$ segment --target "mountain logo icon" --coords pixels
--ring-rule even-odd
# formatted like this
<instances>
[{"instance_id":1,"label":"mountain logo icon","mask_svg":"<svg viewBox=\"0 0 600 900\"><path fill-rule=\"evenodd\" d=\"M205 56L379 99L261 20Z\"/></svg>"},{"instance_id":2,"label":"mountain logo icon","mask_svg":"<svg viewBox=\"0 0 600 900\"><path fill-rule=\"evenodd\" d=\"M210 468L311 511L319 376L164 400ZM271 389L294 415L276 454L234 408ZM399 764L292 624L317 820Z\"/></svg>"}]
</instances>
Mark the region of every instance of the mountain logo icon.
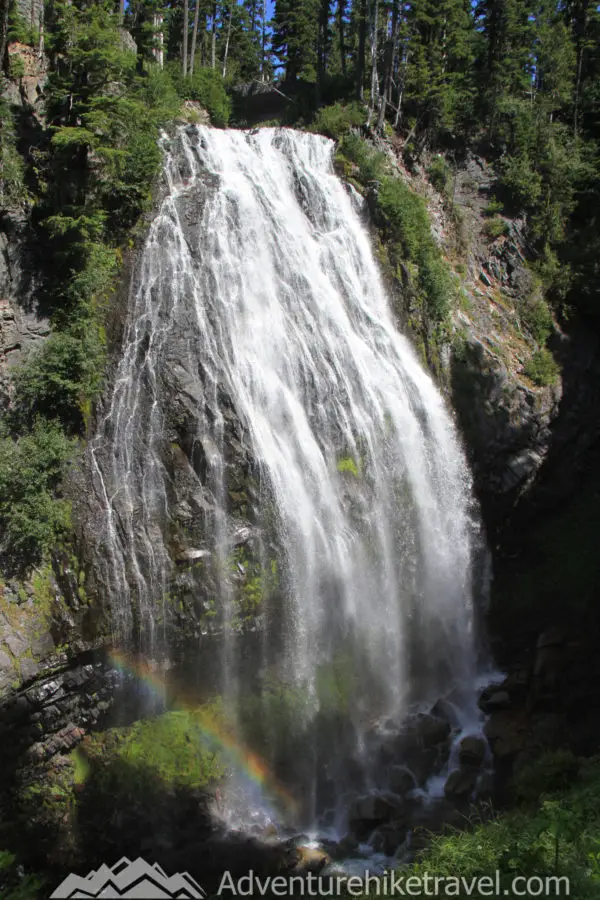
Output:
<instances>
[{"instance_id":1,"label":"mountain logo icon","mask_svg":"<svg viewBox=\"0 0 600 900\"><path fill-rule=\"evenodd\" d=\"M157 864L149 865L141 857L132 862L124 857L111 868L103 864L97 871L91 871L86 877L70 874L52 894L50 900L74 900L78 898L135 898L137 900L195 900L206 897L206 893L188 873L178 873L170 877Z\"/></svg>"}]
</instances>

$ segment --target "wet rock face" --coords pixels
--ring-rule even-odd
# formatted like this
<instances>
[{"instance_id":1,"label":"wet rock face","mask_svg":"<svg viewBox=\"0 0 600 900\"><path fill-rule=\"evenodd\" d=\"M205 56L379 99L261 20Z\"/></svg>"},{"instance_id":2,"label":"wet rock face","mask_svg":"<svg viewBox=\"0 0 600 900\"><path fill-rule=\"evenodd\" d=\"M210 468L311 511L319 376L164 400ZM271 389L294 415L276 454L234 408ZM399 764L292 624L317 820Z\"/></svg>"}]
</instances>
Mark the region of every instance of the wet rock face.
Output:
<instances>
[{"instance_id":1,"label":"wet rock face","mask_svg":"<svg viewBox=\"0 0 600 900\"><path fill-rule=\"evenodd\" d=\"M0 230L0 414L8 403L10 390L10 371L29 351L38 342L48 335L50 330L48 321L38 315L32 297L32 284L33 258L27 247L24 223L16 219L5 225L6 231Z\"/></svg>"}]
</instances>

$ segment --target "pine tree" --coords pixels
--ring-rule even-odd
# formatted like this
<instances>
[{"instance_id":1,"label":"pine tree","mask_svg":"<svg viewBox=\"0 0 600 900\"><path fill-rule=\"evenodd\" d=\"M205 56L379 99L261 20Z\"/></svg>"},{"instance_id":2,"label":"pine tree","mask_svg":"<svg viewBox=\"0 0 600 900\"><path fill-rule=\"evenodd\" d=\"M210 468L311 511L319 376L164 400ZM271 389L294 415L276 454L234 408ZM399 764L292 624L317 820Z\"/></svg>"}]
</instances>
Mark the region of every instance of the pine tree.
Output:
<instances>
[{"instance_id":1,"label":"pine tree","mask_svg":"<svg viewBox=\"0 0 600 900\"><path fill-rule=\"evenodd\" d=\"M406 96L415 117L414 131L432 140L445 133L452 133L456 128L464 127L469 118L474 90L472 75L474 60L474 33L469 0L416 0L409 4L405 11L408 36L406 83Z\"/></svg>"},{"instance_id":2,"label":"pine tree","mask_svg":"<svg viewBox=\"0 0 600 900\"><path fill-rule=\"evenodd\" d=\"M285 80L292 81L301 78L307 81L316 81L318 62L318 25L320 5L319 0L276 0L272 41L273 52L278 57L285 72Z\"/></svg>"}]
</instances>

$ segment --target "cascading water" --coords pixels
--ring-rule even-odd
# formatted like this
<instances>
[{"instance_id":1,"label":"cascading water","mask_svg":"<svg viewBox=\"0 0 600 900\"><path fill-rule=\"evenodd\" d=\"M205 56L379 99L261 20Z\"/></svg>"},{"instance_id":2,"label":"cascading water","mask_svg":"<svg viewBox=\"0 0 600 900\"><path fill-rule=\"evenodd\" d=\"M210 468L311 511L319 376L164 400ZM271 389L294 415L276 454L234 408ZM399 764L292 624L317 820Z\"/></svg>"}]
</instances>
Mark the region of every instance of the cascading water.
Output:
<instances>
[{"instance_id":1,"label":"cascading water","mask_svg":"<svg viewBox=\"0 0 600 900\"><path fill-rule=\"evenodd\" d=\"M123 352L90 454L105 516L101 533L104 580L110 592L116 637L124 641L135 631L145 652L155 654L165 638L175 542L187 541L200 565L187 583L192 595L208 578L213 595L203 598L216 625L197 651L214 641L220 659L218 685L244 739L259 720L263 752L281 776L289 772L307 820L331 803L331 795L377 782L369 767L369 735L377 721L400 721L412 704L434 700L454 686L467 697L474 678L472 572L478 538L469 475L451 416L405 337L398 333L360 213L361 200L333 174L331 140L291 130L228 131L189 127L166 148L167 193L149 234L133 284ZM239 442L250 448L247 477L255 488L244 491L230 481ZM170 461L174 433L185 454L185 499ZM239 530L252 532L251 550L240 552ZM246 579L246 600L236 594L236 567ZM290 735L294 735L295 760L290 764ZM237 438L231 438L231 421L238 422Z\"/></svg>"}]
</instances>

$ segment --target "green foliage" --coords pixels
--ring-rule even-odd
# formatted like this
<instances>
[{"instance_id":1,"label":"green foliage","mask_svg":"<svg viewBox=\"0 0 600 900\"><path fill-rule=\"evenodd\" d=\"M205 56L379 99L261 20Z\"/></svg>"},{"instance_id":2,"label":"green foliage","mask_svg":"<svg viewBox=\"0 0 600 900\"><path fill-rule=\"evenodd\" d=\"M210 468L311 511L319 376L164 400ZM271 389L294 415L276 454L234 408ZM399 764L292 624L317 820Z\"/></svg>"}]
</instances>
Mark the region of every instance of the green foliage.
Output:
<instances>
[{"instance_id":1,"label":"green foliage","mask_svg":"<svg viewBox=\"0 0 600 900\"><path fill-rule=\"evenodd\" d=\"M524 367L525 374L538 386L549 386L556 383L560 374L560 368L547 348L542 348L533 354Z\"/></svg>"},{"instance_id":2,"label":"green foliage","mask_svg":"<svg viewBox=\"0 0 600 900\"><path fill-rule=\"evenodd\" d=\"M213 125L220 127L224 127L228 124L231 113L231 100L227 92L223 78L216 70L209 68L201 68L192 75L184 79L180 71L179 65L171 65L168 70L179 97L184 100L192 100L197 102L208 111Z\"/></svg>"},{"instance_id":3,"label":"green foliage","mask_svg":"<svg viewBox=\"0 0 600 900\"><path fill-rule=\"evenodd\" d=\"M360 469L353 457L345 457L340 459L339 459L336 466L338 471L343 474L348 473L352 475L356 478L360 477Z\"/></svg>"},{"instance_id":4,"label":"green foliage","mask_svg":"<svg viewBox=\"0 0 600 900\"><path fill-rule=\"evenodd\" d=\"M0 542L0 557L6 569L19 573L40 563L45 552L66 535L70 526L70 505L57 495L67 465L74 455L75 447L58 426L38 419L30 433L16 439L0 432L0 531L2 535Z\"/></svg>"},{"instance_id":5,"label":"green foliage","mask_svg":"<svg viewBox=\"0 0 600 900\"><path fill-rule=\"evenodd\" d=\"M437 154L431 161L427 169L427 174L430 181L436 190L440 193L445 194L451 185L452 177L451 170L449 165L443 156Z\"/></svg>"},{"instance_id":6,"label":"green foliage","mask_svg":"<svg viewBox=\"0 0 600 900\"><path fill-rule=\"evenodd\" d=\"M7 101L1 98L0 99L0 208L8 209L19 206L26 200L28 195L25 183L25 165L22 157L18 151L15 124L11 109Z\"/></svg>"},{"instance_id":7,"label":"green foliage","mask_svg":"<svg viewBox=\"0 0 600 900\"><path fill-rule=\"evenodd\" d=\"M342 139L340 143L340 150L343 156L355 164L358 168L358 178L365 185L375 181L380 181L384 175L387 161L384 153L374 150L367 141L362 138L354 131L349 131Z\"/></svg>"},{"instance_id":8,"label":"green foliage","mask_svg":"<svg viewBox=\"0 0 600 900\"><path fill-rule=\"evenodd\" d=\"M7 37L9 42L16 42L32 46L36 46L39 42L39 31L28 23L25 17L20 14L15 8L14 4L11 4L8 23L8 32Z\"/></svg>"},{"instance_id":9,"label":"green foliage","mask_svg":"<svg viewBox=\"0 0 600 900\"><path fill-rule=\"evenodd\" d=\"M234 584L235 600L237 606L236 627L254 623L256 616L260 614L263 602L271 596L279 585L279 578L276 560L272 559L267 563L252 557L246 548L240 547L234 551L229 560L229 575Z\"/></svg>"},{"instance_id":10,"label":"green foliage","mask_svg":"<svg viewBox=\"0 0 600 900\"><path fill-rule=\"evenodd\" d=\"M503 212L504 208L504 204L495 197L492 197L489 202L484 209L483 212L485 216L493 217Z\"/></svg>"},{"instance_id":11,"label":"green foliage","mask_svg":"<svg viewBox=\"0 0 600 900\"><path fill-rule=\"evenodd\" d=\"M0 896L5 900L36 900L43 885L42 881L37 876L22 874L19 870L15 855L7 851L0 850Z\"/></svg>"},{"instance_id":12,"label":"green foliage","mask_svg":"<svg viewBox=\"0 0 600 900\"><path fill-rule=\"evenodd\" d=\"M378 205L384 217L386 229L391 239L401 244L401 255L418 266L417 282L423 293L429 315L434 322L442 322L446 319L455 290L451 276L432 235L429 218L424 201L398 178L385 177L382 182L378 197Z\"/></svg>"},{"instance_id":13,"label":"green foliage","mask_svg":"<svg viewBox=\"0 0 600 900\"><path fill-rule=\"evenodd\" d=\"M12 54L9 59L8 73L10 78L16 81L22 79L25 74L25 65L23 59L19 56Z\"/></svg>"},{"instance_id":14,"label":"green foliage","mask_svg":"<svg viewBox=\"0 0 600 900\"><path fill-rule=\"evenodd\" d=\"M534 339L539 345L543 345L552 332L554 325L551 312L547 302L543 297L534 294L523 301L520 310L521 319L524 325Z\"/></svg>"},{"instance_id":15,"label":"green foliage","mask_svg":"<svg viewBox=\"0 0 600 900\"><path fill-rule=\"evenodd\" d=\"M505 234L508 232L508 224L505 219L499 216L494 216L494 217L486 220L483 227L483 230L486 236L492 241Z\"/></svg>"},{"instance_id":16,"label":"green foliage","mask_svg":"<svg viewBox=\"0 0 600 900\"><path fill-rule=\"evenodd\" d=\"M317 45L319 6L317 0L276 0L274 11L272 44L273 52L284 59L286 81L292 82L299 78L312 83L317 79L318 58Z\"/></svg>"},{"instance_id":17,"label":"green foliage","mask_svg":"<svg viewBox=\"0 0 600 900\"><path fill-rule=\"evenodd\" d=\"M502 165L500 180L501 186L507 193L512 203L518 211L533 209L542 195L542 180L540 174L535 170L527 153L517 156L510 156L505 159Z\"/></svg>"},{"instance_id":18,"label":"green foliage","mask_svg":"<svg viewBox=\"0 0 600 900\"><path fill-rule=\"evenodd\" d=\"M543 753L538 757L523 765L513 778L512 785L515 796L519 801L526 803L538 803L543 794L550 794L568 790L576 780L580 766L580 762L570 750L551 750Z\"/></svg>"},{"instance_id":19,"label":"green foliage","mask_svg":"<svg viewBox=\"0 0 600 900\"><path fill-rule=\"evenodd\" d=\"M575 767L570 757L557 752L552 765L547 757L552 783L547 785L548 795L543 796L537 810L517 811L493 818L487 822L475 823L465 831L452 831L433 837L429 847L406 873L423 876L426 871L447 878L464 878L468 880L485 876L495 879L495 872L499 872L501 893L510 892L512 880L516 876L545 878L555 876L569 879L570 895L578 898L597 898L600 890L597 861L600 842L600 761L597 757L582 764L579 776L575 781ZM487 895L483 885L481 893L474 891L469 895L478 899ZM552 772L557 769L563 773L556 781ZM564 880L562 893L567 893Z\"/></svg>"},{"instance_id":20,"label":"green foliage","mask_svg":"<svg viewBox=\"0 0 600 900\"><path fill-rule=\"evenodd\" d=\"M92 327L89 331L77 332L66 331L53 333L40 349L33 350L15 375L15 393L13 419L30 426L37 416L59 420L69 431L79 431L82 423L82 412L86 400L96 395L102 368L102 350L97 332Z\"/></svg>"},{"instance_id":21,"label":"green foliage","mask_svg":"<svg viewBox=\"0 0 600 900\"><path fill-rule=\"evenodd\" d=\"M344 104L339 102L321 109L317 112L310 129L338 141L350 132L352 128L357 128L363 125L365 121L365 112L364 107L357 103Z\"/></svg>"},{"instance_id":22,"label":"green foliage","mask_svg":"<svg viewBox=\"0 0 600 900\"><path fill-rule=\"evenodd\" d=\"M116 729L90 738L81 748L78 754L87 756L87 765L99 764L104 768L107 778L112 779L114 773L128 772L128 784L115 783L113 787L120 793L125 792L136 793L138 778L145 784L149 784L149 776L161 784L192 789L206 786L218 780L224 773L211 735L221 727L219 709L213 705L208 704L195 709L171 711L150 719L141 720L124 729ZM125 768L109 768L115 760L125 764ZM79 761L80 775L87 777Z\"/></svg>"}]
</instances>

